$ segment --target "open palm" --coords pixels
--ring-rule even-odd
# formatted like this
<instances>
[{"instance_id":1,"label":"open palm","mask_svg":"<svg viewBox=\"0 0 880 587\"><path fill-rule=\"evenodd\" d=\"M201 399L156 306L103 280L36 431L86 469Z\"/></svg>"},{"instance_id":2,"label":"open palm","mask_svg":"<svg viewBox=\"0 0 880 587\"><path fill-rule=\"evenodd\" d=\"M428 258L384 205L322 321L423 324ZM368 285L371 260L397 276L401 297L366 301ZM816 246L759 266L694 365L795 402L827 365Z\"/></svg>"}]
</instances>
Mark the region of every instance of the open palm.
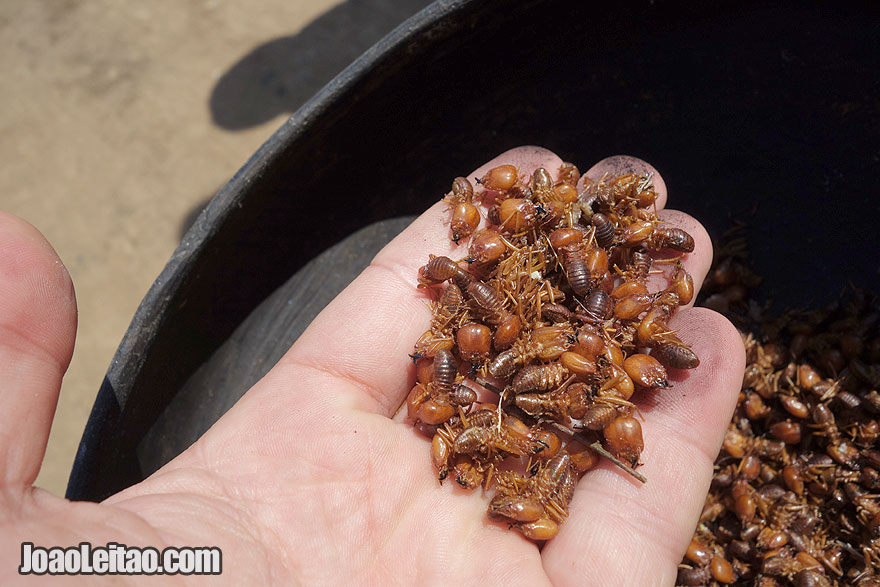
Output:
<instances>
[{"instance_id":1,"label":"open palm","mask_svg":"<svg viewBox=\"0 0 880 587\"><path fill-rule=\"evenodd\" d=\"M673 584L678 563L692 535L711 476L713 462L735 402L745 360L738 333L722 316L705 309L683 308L670 323L702 358L699 369L670 374L675 387L637 400L644 417L644 486L607 463L587 473L580 483L558 536L541 548L485 516L487 496L449 484L439 485L429 459L430 440L419 435L397 412L416 376L407 354L431 318L424 294L415 288L417 270L430 253L466 256L449 241L443 204L432 207L381 252L371 265L320 314L285 357L191 448L143 482L98 504L69 502L31 487L40 466L62 376L72 353L76 319L72 285L54 252L34 228L11 216L0 216L0 365L2 376L0 423L0 583L17 577L21 541L63 546L114 542L139 546L219 546L223 552L223 582L332 584L439 583L630 585ZM663 210L661 217L693 234L697 249L684 261L698 288L711 263L711 244L701 225L683 213ZM560 159L542 148L524 147L503 154L470 175L476 177L497 164L514 163L526 174L541 165L554 172ZM594 175L628 166L644 172L648 165L630 158L611 158L587 173ZM660 208L666 201L666 184L655 174Z\"/></svg>"}]
</instances>

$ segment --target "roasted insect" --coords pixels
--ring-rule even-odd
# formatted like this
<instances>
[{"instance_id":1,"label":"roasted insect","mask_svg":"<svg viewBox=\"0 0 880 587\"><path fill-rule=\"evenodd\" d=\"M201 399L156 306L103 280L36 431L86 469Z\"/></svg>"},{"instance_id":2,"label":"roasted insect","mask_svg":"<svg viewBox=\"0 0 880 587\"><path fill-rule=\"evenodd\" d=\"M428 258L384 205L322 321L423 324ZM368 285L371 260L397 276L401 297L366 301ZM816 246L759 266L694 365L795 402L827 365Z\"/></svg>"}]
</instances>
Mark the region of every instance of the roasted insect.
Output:
<instances>
[{"instance_id":1,"label":"roasted insect","mask_svg":"<svg viewBox=\"0 0 880 587\"><path fill-rule=\"evenodd\" d=\"M471 235L479 224L480 214L478 209L473 202L474 195L472 183L466 177L458 177L453 182L451 191L444 200L451 206L451 220L450 224L452 241L456 242Z\"/></svg>"},{"instance_id":2,"label":"roasted insect","mask_svg":"<svg viewBox=\"0 0 880 587\"><path fill-rule=\"evenodd\" d=\"M430 327L416 343L412 354L418 379L406 402L408 417L432 437L431 458L441 482L450 478L464 488L482 487L496 493L489 505L490 517L505 521L533 540L548 540L558 533L579 476L604 456L642 481L637 468L644 444L638 413L630 399L639 389L670 387L667 368L695 368L700 360L667 324L677 307L692 300L694 284L682 263L655 270L650 251L667 247L683 253L694 248L689 234L658 219L652 206L656 198L650 175L586 178L569 162L555 171L539 168L528 174L512 165L498 165L473 182L457 177L445 199L451 211L451 240L468 251L460 257L431 255L418 274L418 283L432 298L433 316ZM661 291L648 291L650 272L665 274L668 282ZM481 217L479 205L485 205L488 225L477 232ZM526 474L510 470L512 459L520 459Z\"/></svg>"},{"instance_id":3,"label":"roasted insect","mask_svg":"<svg viewBox=\"0 0 880 587\"><path fill-rule=\"evenodd\" d=\"M861 291L849 291L829 307L813 311L790 311L773 318L750 297L759 280L748 267L742 225L738 225L716 251L716 261L703 287L701 302L724 312L740 329L753 331L742 339L748 356L740 399L716 462L716 471L695 536L679 567L678 584L704 586L734 583L738 585L859 586L880 585L880 485L877 411L869 404L878 392L865 367L880 368L866 341L877 340L880 309L877 299ZM651 354L668 367L690 362L681 346L667 341L653 345ZM693 286L683 283L680 275L674 275L670 287L680 296ZM645 328L647 336L662 340L664 326ZM664 325L662 309L652 313L650 318Z\"/></svg>"}]
</instances>

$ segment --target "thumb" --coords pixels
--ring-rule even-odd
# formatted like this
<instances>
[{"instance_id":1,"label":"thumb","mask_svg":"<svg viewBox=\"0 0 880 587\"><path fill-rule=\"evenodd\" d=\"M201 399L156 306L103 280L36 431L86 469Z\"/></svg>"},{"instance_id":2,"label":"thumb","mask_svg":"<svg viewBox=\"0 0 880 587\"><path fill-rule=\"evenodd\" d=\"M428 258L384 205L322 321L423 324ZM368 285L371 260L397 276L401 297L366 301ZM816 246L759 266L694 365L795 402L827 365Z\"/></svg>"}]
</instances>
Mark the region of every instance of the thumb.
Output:
<instances>
[{"instance_id":1,"label":"thumb","mask_svg":"<svg viewBox=\"0 0 880 587\"><path fill-rule=\"evenodd\" d=\"M0 487L26 487L31 485L37 476L45 450L62 378L71 358L76 330L76 304L71 278L54 250L38 230L26 222L9 214L0 212L0 383Z\"/></svg>"}]
</instances>

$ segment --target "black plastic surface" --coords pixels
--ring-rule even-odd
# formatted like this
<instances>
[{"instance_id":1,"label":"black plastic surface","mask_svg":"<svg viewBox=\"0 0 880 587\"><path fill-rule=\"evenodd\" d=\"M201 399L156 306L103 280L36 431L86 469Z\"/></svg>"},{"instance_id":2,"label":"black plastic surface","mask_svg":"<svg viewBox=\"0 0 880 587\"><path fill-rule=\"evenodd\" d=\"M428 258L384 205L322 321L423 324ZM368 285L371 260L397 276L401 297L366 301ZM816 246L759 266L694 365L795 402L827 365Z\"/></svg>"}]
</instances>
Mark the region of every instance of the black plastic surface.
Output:
<instances>
[{"instance_id":1,"label":"black plastic surface","mask_svg":"<svg viewBox=\"0 0 880 587\"><path fill-rule=\"evenodd\" d=\"M70 498L98 500L137 481L168 454L159 436L146 446L142 441L180 389L259 305L314 256L370 222L420 212L446 192L451 179L512 146L538 143L585 167L611 154L631 154L652 162L663 175L670 189L670 205L701 219L713 235L721 234L732 216L748 221L755 268L780 303L789 306L831 300L847 280L877 292L880 240L875 228L880 212L876 183L880 154L880 17L874 5L855 3L725 3L718 5L654 1L608 4L559 1L481 1L435 2L361 57L298 112L251 158L199 217L138 310L102 385L78 454L68 490Z\"/></svg>"}]
</instances>

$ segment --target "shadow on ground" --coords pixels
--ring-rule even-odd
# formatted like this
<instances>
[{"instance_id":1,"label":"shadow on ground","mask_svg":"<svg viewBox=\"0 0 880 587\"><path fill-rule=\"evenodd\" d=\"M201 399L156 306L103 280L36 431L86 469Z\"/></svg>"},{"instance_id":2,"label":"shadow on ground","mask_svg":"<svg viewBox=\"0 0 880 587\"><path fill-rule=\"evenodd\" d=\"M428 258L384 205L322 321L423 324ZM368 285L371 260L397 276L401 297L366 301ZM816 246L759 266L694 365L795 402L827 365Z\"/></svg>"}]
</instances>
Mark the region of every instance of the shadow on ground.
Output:
<instances>
[{"instance_id":1,"label":"shadow on ground","mask_svg":"<svg viewBox=\"0 0 880 587\"><path fill-rule=\"evenodd\" d=\"M282 113L292 113L342 70L396 26L429 4L430 0L350 0L333 8L310 23L297 34L274 39L260 45L244 56L223 75L212 90L209 102L211 114L216 125L229 130L240 130L263 123Z\"/></svg>"}]
</instances>

